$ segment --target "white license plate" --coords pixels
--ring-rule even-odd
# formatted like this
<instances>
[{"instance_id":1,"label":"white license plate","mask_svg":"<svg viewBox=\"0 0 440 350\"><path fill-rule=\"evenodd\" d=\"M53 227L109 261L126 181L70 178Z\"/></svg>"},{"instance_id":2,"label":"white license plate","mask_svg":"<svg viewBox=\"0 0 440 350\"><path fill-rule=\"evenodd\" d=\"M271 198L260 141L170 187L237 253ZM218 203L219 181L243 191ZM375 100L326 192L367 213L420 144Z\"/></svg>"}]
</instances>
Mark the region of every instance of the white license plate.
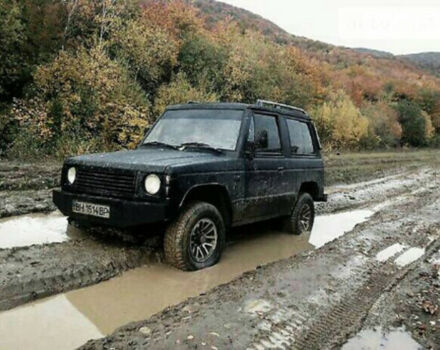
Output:
<instances>
[{"instance_id":1,"label":"white license plate","mask_svg":"<svg viewBox=\"0 0 440 350\"><path fill-rule=\"evenodd\" d=\"M109 219L110 217L110 207L108 206L101 205L90 203L77 201L73 201L72 206L72 212L92 216Z\"/></svg>"}]
</instances>

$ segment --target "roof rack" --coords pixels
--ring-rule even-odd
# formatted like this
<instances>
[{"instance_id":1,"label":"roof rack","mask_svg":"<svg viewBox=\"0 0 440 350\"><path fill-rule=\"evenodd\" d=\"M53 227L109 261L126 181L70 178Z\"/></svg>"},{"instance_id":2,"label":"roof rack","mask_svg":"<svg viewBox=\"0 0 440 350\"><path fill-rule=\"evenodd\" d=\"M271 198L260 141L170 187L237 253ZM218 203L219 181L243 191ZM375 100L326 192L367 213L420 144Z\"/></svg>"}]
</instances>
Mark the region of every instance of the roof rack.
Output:
<instances>
[{"instance_id":1,"label":"roof rack","mask_svg":"<svg viewBox=\"0 0 440 350\"><path fill-rule=\"evenodd\" d=\"M303 113L306 114L305 110L304 110L300 108L284 104L258 99L256 105L261 107L268 106L269 106L276 109L281 109L293 111L298 111Z\"/></svg>"}]
</instances>

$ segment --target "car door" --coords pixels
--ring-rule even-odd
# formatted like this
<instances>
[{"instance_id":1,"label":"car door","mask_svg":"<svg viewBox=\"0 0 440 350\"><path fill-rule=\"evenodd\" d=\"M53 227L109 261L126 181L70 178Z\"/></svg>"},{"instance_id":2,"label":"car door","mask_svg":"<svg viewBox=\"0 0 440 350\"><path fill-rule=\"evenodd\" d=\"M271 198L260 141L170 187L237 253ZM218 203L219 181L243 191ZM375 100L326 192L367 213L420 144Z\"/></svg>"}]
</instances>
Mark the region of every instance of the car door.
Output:
<instances>
[{"instance_id":1,"label":"car door","mask_svg":"<svg viewBox=\"0 0 440 350\"><path fill-rule=\"evenodd\" d=\"M285 118L287 129L289 136L289 143L290 155L288 158L286 169L287 176L286 177L290 181L289 185L297 194L301 185L311 182L322 183L322 161L318 153L318 147L314 141L311 122L289 118Z\"/></svg>"},{"instance_id":2,"label":"car door","mask_svg":"<svg viewBox=\"0 0 440 350\"><path fill-rule=\"evenodd\" d=\"M285 159L283 153L282 140L279 125L279 118L277 115L258 113L254 113L251 120L248 140L255 143L255 151L253 157L246 159L246 190L245 188L247 206L246 207L246 216L247 220L267 218L279 215L285 209L283 205L283 199L284 192L282 184L282 176L285 167L283 163ZM259 139L261 139L261 135L266 135L267 141L265 144L259 144Z\"/></svg>"}]
</instances>

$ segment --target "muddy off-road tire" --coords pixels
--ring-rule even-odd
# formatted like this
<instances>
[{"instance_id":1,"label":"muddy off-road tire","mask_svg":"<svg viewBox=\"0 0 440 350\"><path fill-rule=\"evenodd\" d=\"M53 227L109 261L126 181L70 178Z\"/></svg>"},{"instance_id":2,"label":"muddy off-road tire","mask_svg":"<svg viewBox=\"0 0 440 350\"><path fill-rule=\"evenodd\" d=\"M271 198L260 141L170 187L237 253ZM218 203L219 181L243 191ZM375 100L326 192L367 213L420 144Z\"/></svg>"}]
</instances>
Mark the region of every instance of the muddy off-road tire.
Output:
<instances>
[{"instance_id":1,"label":"muddy off-road tire","mask_svg":"<svg viewBox=\"0 0 440 350\"><path fill-rule=\"evenodd\" d=\"M183 209L179 216L167 227L164 237L164 250L166 261L171 265L179 269L186 271L191 271L203 269L216 264L220 259L225 243L225 224L222 216L216 207L208 203L196 201L187 204Z\"/></svg>"},{"instance_id":2,"label":"muddy off-road tire","mask_svg":"<svg viewBox=\"0 0 440 350\"><path fill-rule=\"evenodd\" d=\"M299 235L303 233L310 233L313 227L315 215L314 203L313 199L309 193L301 193L299 196L295 206L290 217L284 219L283 230L295 235Z\"/></svg>"}]
</instances>

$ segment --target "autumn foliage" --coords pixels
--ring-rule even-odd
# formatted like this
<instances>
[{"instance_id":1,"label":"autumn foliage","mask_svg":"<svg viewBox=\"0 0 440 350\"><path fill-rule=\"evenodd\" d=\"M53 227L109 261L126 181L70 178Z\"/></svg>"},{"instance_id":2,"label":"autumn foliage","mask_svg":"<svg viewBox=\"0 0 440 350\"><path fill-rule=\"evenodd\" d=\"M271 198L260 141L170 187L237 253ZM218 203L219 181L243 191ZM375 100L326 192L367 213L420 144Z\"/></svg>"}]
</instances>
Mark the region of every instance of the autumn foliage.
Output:
<instances>
[{"instance_id":1,"label":"autumn foliage","mask_svg":"<svg viewBox=\"0 0 440 350\"><path fill-rule=\"evenodd\" d=\"M381 59L347 49L321 45L303 40L273 37L273 31L262 33L258 27L223 16L220 20L214 20L187 1L143 0L0 0L0 134L0 152L13 157L31 157L43 154L60 156L93 151L135 147L146 129L163 111L167 105L191 100L206 101L231 101L253 103L259 98L295 105L309 110L318 128L325 147L329 149L352 149L431 145L440 139L440 80L401 60L385 58Z\"/></svg>"}]
</instances>

